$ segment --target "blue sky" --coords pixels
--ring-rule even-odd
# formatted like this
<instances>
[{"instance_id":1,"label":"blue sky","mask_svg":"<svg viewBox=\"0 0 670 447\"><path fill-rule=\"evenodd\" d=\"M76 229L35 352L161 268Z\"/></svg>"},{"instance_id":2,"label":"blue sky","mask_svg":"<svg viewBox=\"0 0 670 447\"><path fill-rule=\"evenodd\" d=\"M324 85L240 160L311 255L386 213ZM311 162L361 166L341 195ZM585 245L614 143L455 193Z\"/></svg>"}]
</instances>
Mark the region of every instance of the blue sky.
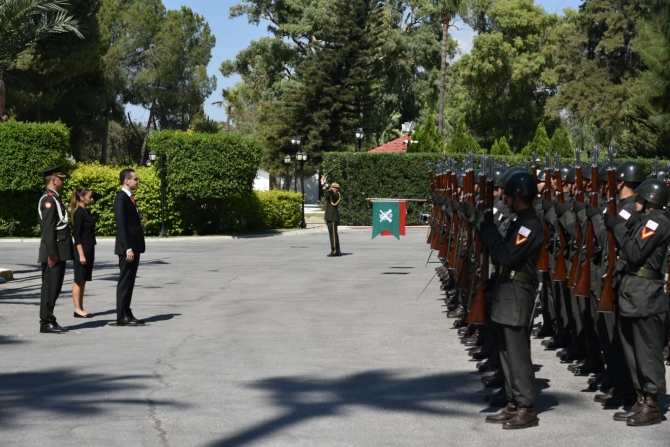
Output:
<instances>
[{"instance_id":1,"label":"blue sky","mask_svg":"<svg viewBox=\"0 0 670 447\"><path fill-rule=\"evenodd\" d=\"M216 38L216 45L212 52L212 58L208 67L208 75L217 77L217 88L213 95L205 101L205 111L210 118L219 121L225 120L225 110L210 103L221 100L221 93L222 89L233 85L239 81L239 77L223 78L219 70L221 63L226 60L235 58L238 52L247 47L251 41L268 35L265 25L254 26L248 23L245 17L230 19L229 14L230 7L241 2L237 0L162 0L167 9L178 9L183 5L188 6L207 20ZM536 4L543 6L548 12L559 12L568 7L577 8L583 0L536 0ZM465 54L470 51L474 34L472 30L459 24L460 31L456 29L453 34L460 44L461 52ZM129 106L128 110L134 119L144 121L148 120L148 111L136 106Z\"/></svg>"}]
</instances>

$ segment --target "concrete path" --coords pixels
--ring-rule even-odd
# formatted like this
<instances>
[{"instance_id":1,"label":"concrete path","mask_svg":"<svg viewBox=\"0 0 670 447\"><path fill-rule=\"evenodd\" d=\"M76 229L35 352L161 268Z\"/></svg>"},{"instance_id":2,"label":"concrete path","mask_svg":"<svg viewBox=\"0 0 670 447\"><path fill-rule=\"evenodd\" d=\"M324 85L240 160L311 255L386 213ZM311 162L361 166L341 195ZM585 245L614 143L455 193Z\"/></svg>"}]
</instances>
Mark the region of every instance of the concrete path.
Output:
<instances>
[{"instance_id":1,"label":"concrete path","mask_svg":"<svg viewBox=\"0 0 670 447\"><path fill-rule=\"evenodd\" d=\"M47 335L38 333L39 272L37 264L37 242L0 242L0 266L12 268L17 280L0 287L0 446L463 446L670 445L670 422L647 428L630 428L611 419L613 411L594 403L583 378L576 378L534 339L533 354L538 370L540 427L511 433L482 421L493 410L485 406L478 374L443 313L436 281L419 295L434 273L435 263L426 264L425 230L411 230L399 241L389 236L370 240L370 230L341 230L344 257L328 259L328 232L312 230L270 237L149 240L142 259L133 302L134 313L152 324L148 327L120 328L107 326L115 317L114 302L118 268L111 240L102 240L97 247L94 281L87 285L85 308L98 316L92 320L73 319L70 293L73 275L69 272L55 312L61 324L71 327L68 335Z\"/></svg>"}]
</instances>

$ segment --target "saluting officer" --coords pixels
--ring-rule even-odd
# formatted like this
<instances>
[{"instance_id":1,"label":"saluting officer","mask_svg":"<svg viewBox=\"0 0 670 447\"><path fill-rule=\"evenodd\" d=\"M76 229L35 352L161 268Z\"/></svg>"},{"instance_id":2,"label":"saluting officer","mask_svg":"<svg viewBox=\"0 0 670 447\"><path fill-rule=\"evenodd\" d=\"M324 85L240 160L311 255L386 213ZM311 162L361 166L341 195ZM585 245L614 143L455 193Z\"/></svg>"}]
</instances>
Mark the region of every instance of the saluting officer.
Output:
<instances>
[{"instance_id":1,"label":"saluting officer","mask_svg":"<svg viewBox=\"0 0 670 447\"><path fill-rule=\"evenodd\" d=\"M62 172L62 164L43 171L46 188L39 201L38 210L41 233L38 262L42 264L42 278L40 314L41 333L63 333L68 330L59 326L53 313L56 301L61 291L64 278L66 261L73 260L73 245L67 212L59 194L62 189L65 176Z\"/></svg>"},{"instance_id":2,"label":"saluting officer","mask_svg":"<svg viewBox=\"0 0 670 447\"><path fill-rule=\"evenodd\" d=\"M537 185L532 175L528 172L518 172L511 175L505 184L503 191L505 203L511 212L516 214L516 219L510 225L504 238L494 225L482 225L481 230L482 241L489 247L493 263L499 266L495 281L491 313L491 319L496 323L501 362L505 377L505 388L508 402L507 407L497 414L486 417L486 423L502 423L504 429L519 429L537 426L539 421L534 408L536 393L535 377L531 359L529 339L530 322L534 312L534 300L537 281L537 263L543 243L543 228L532 205L537 195Z\"/></svg>"},{"instance_id":3,"label":"saluting officer","mask_svg":"<svg viewBox=\"0 0 670 447\"><path fill-rule=\"evenodd\" d=\"M330 257L337 257L341 256L341 253L337 228L339 223L339 212L338 207L343 197L339 191L340 186L338 182L334 182L330 185L327 184L327 176L322 176L321 180L324 185L325 197L326 202L325 219L329 232L331 251L327 256Z\"/></svg>"},{"instance_id":4,"label":"saluting officer","mask_svg":"<svg viewBox=\"0 0 670 447\"><path fill-rule=\"evenodd\" d=\"M668 204L669 188L663 181L653 179L644 181L636 190L636 211L641 214L639 223L629 230L622 216L605 215L605 225L612 229L620 250L620 255L627 263L625 270L626 274L621 281L617 297L620 315L620 331L624 356L638 395L637 401L630 411L614 413L614 419L627 422L628 426L643 426L661 423L658 396L666 393L665 369L662 353L664 341L665 319L668 306L664 276L667 272L666 259L670 236L670 222L663 207Z\"/></svg>"}]
</instances>

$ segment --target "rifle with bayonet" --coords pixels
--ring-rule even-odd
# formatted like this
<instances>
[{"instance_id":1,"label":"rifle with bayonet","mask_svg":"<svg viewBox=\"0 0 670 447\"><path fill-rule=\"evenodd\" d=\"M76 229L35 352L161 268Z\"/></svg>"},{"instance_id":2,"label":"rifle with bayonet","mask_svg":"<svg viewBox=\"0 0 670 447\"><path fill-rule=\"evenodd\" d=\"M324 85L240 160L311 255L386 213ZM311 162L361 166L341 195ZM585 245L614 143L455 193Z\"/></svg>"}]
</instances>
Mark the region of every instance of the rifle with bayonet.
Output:
<instances>
[{"instance_id":1,"label":"rifle with bayonet","mask_svg":"<svg viewBox=\"0 0 670 447\"><path fill-rule=\"evenodd\" d=\"M651 176L651 179L657 179L658 177L658 159L656 158L653 159L653 164Z\"/></svg>"},{"instance_id":2,"label":"rifle with bayonet","mask_svg":"<svg viewBox=\"0 0 670 447\"><path fill-rule=\"evenodd\" d=\"M429 180L431 191L431 197L433 201L433 206L429 220L428 224L429 226L429 232L428 237L426 243L431 244L434 235L434 231L435 219L438 207L439 207L437 195L437 190L434 177L431 162L428 163ZM439 163L438 161L437 170L439 174Z\"/></svg>"},{"instance_id":3,"label":"rifle with bayonet","mask_svg":"<svg viewBox=\"0 0 670 447\"><path fill-rule=\"evenodd\" d=\"M538 257L537 269L541 272L548 272L550 267L548 246L551 238L551 233L548 222L545 215L543 220L544 232L544 240L539 258ZM551 201L551 179L550 170L549 155L545 154L545 181L544 200Z\"/></svg>"},{"instance_id":4,"label":"rifle with bayonet","mask_svg":"<svg viewBox=\"0 0 670 447\"><path fill-rule=\"evenodd\" d=\"M447 212L445 210L444 214L442 230L442 237L439 248L438 257L440 259L448 259L448 252L450 245L450 239L452 227L452 222ZM445 184L444 195L446 201L450 195L451 185L449 181L446 180L450 178L451 167L448 159L445 163L446 169L444 179L445 177L444 186Z\"/></svg>"},{"instance_id":5,"label":"rifle with bayonet","mask_svg":"<svg viewBox=\"0 0 670 447\"><path fill-rule=\"evenodd\" d=\"M607 233L607 267L605 275L603 277L603 286L597 310L599 312L614 312L614 301L615 295L613 279L616 262L616 244L614 235L610 228ZM612 215L617 216L616 199L616 181L614 161L613 149L609 147L609 166L607 172L608 176L607 191L607 212Z\"/></svg>"},{"instance_id":6,"label":"rifle with bayonet","mask_svg":"<svg viewBox=\"0 0 670 447\"><path fill-rule=\"evenodd\" d=\"M485 285L489 278L489 248L481 242L481 238L477 230L477 236L480 245L480 249L476 258L479 264L479 280L475 286L475 294L466 321L467 323L476 324L484 324L485 320L486 298ZM494 186L493 179L493 164L494 160L490 156L488 178L484 173L484 158L482 158L482 171L480 177L480 195L479 208L484 214L485 223L488 225L493 225Z\"/></svg>"},{"instance_id":7,"label":"rifle with bayonet","mask_svg":"<svg viewBox=\"0 0 670 447\"><path fill-rule=\"evenodd\" d=\"M442 206L438 206L436 212L435 225L431 241L431 250L438 250L441 237L441 231L443 223L444 213ZM438 162L437 183L436 188L439 194L442 199L443 187L444 165Z\"/></svg>"},{"instance_id":8,"label":"rifle with bayonet","mask_svg":"<svg viewBox=\"0 0 670 447\"><path fill-rule=\"evenodd\" d=\"M471 253L473 244L472 229L469 220L466 218L461 219L462 231L462 246L457 258L458 268L456 269L457 287L464 289L468 287L468 279L470 267ZM466 169L464 175L464 193L462 199L463 202L467 202L474 206L474 170L473 155L471 152L466 160ZM466 294L466 300L469 295Z\"/></svg>"},{"instance_id":9,"label":"rifle with bayonet","mask_svg":"<svg viewBox=\"0 0 670 447\"><path fill-rule=\"evenodd\" d=\"M455 269L457 265L457 255L461 237L461 219L455 209L452 218L452 223L453 233L451 243L451 247L449 248L448 267L451 269ZM460 199L458 191L458 177L453 160L452 161L452 169L449 180L451 185L452 201L458 203Z\"/></svg>"},{"instance_id":10,"label":"rifle with bayonet","mask_svg":"<svg viewBox=\"0 0 670 447\"><path fill-rule=\"evenodd\" d=\"M553 281L562 281L567 280L567 270L566 257L567 242L565 234L565 230L559 219L556 230L558 234L558 242L556 262L554 269ZM559 155L555 153L555 170L557 202L560 204L564 204L564 198L562 176L559 161Z\"/></svg>"},{"instance_id":11,"label":"rifle with bayonet","mask_svg":"<svg viewBox=\"0 0 670 447\"><path fill-rule=\"evenodd\" d=\"M576 284L574 292L575 296L590 297L591 262L594 252L594 240L595 236L594 231L593 224L590 219L587 219L587 230L584 244L585 250L583 250L584 258L580 265L579 277ZM598 150L595 146L593 149L593 160L591 168L591 177L590 206L598 207Z\"/></svg>"},{"instance_id":12,"label":"rifle with bayonet","mask_svg":"<svg viewBox=\"0 0 670 447\"><path fill-rule=\"evenodd\" d=\"M576 230L576 248L572 260L570 272L567 283L568 287L575 287L579 276L580 259L581 255L581 250L583 243L583 238L582 227L577 221ZM581 163L581 150L576 150L575 183L575 202L584 203L583 173Z\"/></svg>"}]
</instances>

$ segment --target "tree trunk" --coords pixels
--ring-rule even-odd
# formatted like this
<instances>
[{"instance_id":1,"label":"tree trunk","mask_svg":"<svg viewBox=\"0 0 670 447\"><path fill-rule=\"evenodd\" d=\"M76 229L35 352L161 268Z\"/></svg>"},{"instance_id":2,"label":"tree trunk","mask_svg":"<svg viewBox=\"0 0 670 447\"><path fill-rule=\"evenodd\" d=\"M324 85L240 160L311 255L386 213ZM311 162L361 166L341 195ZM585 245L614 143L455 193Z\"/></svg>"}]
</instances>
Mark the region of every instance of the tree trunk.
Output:
<instances>
[{"instance_id":1,"label":"tree trunk","mask_svg":"<svg viewBox=\"0 0 670 447\"><path fill-rule=\"evenodd\" d=\"M227 132L230 132L230 124L231 116L230 118L231 112L232 107L229 105L228 104L227 111Z\"/></svg>"},{"instance_id":2,"label":"tree trunk","mask_svg":"<svg viewBox=\"0 0 670 447\"><path fill-rule=\"evenodd\" d=\"M105 110L105 123L103 131L101 155L100 161L101 165L106 165L108 161L108 150L109 132L109 128L111 117L111 106L107 106Z\"/></svg>"},{"instance_id":3,"label":"tree trunk","mask_svg":"<svg viewBox=\"0 0 670 447\"><path fill-rule=\"evenodd\" d=\"M0 123L4 122L8 119L5 113L5 86L3 78L4 78L4 74L1 70L0 73Z\"/></svg>"},{"instance_id":4,"label":"tree trunk","mask_svg":"<svg viewBox=\"0 0 670 447\"><path fill-rule=\"evenodd\" d=\"M145 133L142 145L139 163L139 167L144 165L144 159L147 146L149 137L149 132L151 125L153 117L153 113L155 102L151 105L149 118L145 129Z\"/></svg>"},{"instance_id":5,"label":"tree trunk","mask_svg":"<svg viewBox=\"0 0 670 447\"><path fill-rule=\"evenodd\" d=\"M443 21L442 30L441 55L441 66L439 111L438 128L438 132L442 135L444 135L444 101L446 82L446 65L447 43L449 24L451 17L451 13L447 12L444 17Z\"/></svg>"}]
</instances>

